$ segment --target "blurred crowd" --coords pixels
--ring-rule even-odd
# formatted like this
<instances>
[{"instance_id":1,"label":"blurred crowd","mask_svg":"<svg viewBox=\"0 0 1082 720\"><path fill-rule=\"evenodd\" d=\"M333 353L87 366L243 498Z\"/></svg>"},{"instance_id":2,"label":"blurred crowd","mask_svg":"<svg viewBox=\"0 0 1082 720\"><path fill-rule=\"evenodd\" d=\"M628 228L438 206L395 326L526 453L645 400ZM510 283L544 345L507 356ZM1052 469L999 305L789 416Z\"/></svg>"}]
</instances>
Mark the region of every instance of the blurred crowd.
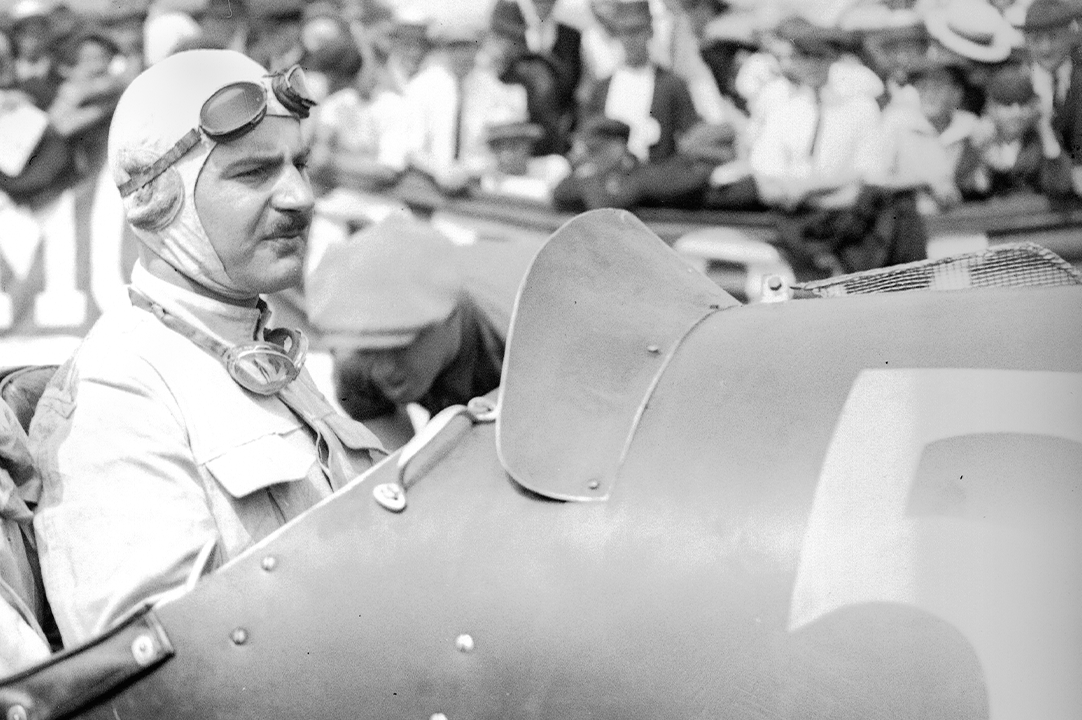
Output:
<instances>
[{"instance_id":1,"label":"blurred crowd","mask_svg":"<svg viewBox=\"0 0 1082 720\"><path fill-rule=\"evenodd\" d=\"M424 3L336 0L125 0L91 16L77 14L61 0L18 0L0 26L0 118L19 118L20 137L0 143L0 188L13 202L28 202L63 189L100 166L111 109L128 81L144 67L185 48L238 48L273 70L300 63L320 103L310 124L313 178L321 193L382 194L421 204L461 195L506 196L573 211L599 207L660 207L776 210L784 243L827 273L919 259L926 241L923 218L968 200L1018 192L1045 194L1052 203L1073 203L1082 193L1082 73L1076 73L1082 6L1077 0L856 0L828 27L797 16L772 19L713 0L585 0L587 21L571 25L560 12L560 0L495 0L485 22L433 20Z\"/></svg>"}]
</instances>

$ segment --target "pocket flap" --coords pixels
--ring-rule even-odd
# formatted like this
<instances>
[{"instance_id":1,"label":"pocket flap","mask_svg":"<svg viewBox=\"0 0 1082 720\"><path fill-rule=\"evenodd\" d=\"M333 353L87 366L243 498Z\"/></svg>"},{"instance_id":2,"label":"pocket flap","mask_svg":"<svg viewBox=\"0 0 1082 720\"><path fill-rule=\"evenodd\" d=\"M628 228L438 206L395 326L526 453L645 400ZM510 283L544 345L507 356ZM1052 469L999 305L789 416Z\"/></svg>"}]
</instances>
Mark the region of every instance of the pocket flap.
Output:
<instances>
[{"instance_id":1,"label":"pocket flap","mask_svg":"<svg viewBox=\"0 0 1082 720\"><path fill-rule=\"evenodd\" d=\"M233 498L242 498L256 491L278 483L296 481L305 477L317 459L276 434L269 434L229 449L217 457L206 462L205 466Z\"/></svg>"}]
</instances>

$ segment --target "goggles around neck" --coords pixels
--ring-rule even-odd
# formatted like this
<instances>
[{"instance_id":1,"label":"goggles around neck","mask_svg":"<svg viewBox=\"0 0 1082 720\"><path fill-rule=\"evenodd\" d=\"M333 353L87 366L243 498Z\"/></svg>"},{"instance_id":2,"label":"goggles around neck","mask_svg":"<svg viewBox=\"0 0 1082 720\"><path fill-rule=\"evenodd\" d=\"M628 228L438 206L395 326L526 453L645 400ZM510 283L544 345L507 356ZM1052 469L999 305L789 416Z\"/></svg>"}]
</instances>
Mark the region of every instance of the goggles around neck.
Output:
<instances>
[{"instance_id":1,"label":"goggles around neck","mask_svg":"<svg viewBox=\"0 0 1082 720\"><path fill-rule=\"evenodd\" d=\"M308 349L308 339L301 331L282 328L263 331L264 341L255 341L229 346L181 319L168 313L165 309L134 288L129 286L129 294L134 305L152 313L167 327L182 335L221 361L232 379L243 388L258 395L267 396L276 394L297 378L305 361ZM269 308L260 300L261 328L269 314Z\"/></svg>"},{"instance_id":2,"label":"goggles around neck","mask_svg":"<svg viewBox=\"0 0 1082 720\"><path fill-rule=\"evenodd\" d=\"M121 196L126 197L154 180L198 144L202 135L218 142L227 142L239 138L253 130L267 114L268 104L267 88L264 83L253 81L238 81L225 86L214 93L203 103L199 116L199 126L189 131L169 150L148 167L134 174L118 188ZM308 88L303 69L297 64L288 69L268 75L272 91L279 102L294 116L301 119L307 118L315 102Z\"/></svg>"}]
</instances>

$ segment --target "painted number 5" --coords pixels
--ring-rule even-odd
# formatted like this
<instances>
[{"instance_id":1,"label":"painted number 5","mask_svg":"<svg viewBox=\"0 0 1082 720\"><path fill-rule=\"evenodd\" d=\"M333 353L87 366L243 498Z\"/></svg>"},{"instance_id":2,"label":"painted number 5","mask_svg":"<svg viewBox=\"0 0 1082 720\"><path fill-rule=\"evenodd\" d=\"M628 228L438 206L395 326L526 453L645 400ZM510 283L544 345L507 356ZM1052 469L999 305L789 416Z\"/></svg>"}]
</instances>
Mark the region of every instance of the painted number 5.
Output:
<instances>
[{"instance_id":1,"label":"painted number 5","mask_svg":"<svg viewBox=\"0 0 1082 720\"><path fill-rule=\"evenodd\" d=\"M1082 444L1082 374L1007 370L940 369L867 370L858 377L848 397L825 458L806 531L790 609L789 631L796 631L832 611L863 602L893 602L913 606L944 619L963 633L974 649L984 671L992 720L1076 720L1082 717L1082 545L1077 527L1060 522L1024 526L945 516L913 516L906 512L921 456L930 443L964 436L1006 434L1044 436ZM1071 498L1066 514L1082 518L1082 477L1065 476L1053 480L1072 486L1056 496Z\"/></svg>"}]
</instances>

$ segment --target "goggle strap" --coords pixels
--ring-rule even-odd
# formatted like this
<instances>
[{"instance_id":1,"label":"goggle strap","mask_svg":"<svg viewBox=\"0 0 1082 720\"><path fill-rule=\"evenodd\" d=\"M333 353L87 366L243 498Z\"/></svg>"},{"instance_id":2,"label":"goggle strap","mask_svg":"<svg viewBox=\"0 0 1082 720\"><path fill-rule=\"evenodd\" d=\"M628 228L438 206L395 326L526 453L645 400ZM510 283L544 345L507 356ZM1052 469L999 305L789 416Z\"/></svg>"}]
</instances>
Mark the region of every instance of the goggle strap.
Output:
<instances>
[{"instance_id":1,"label":"goggle strap","mask_svg":"<svg viewBox=\"0 0 1082 720\"><path fill-rule=\"evenodd\" d=\"M134 174L118 188L122 197L126 197L149 183L158 177L200 142L200 130L192 129L187 133L168 151L147 168Z\"/></svg>"},{"instance_id":2,"label":"goggle strap","mask_svg":"<svg viewBox=\"0 0 1082 720\"><path fill-rule=\"evenodd\" d=\"M224 362L229 351L229 347L208 334L166 312L164 308L151 300L142 293L133 287L129 286L129 295L134 305L150 312L162 322L165 326L190 340L199 347Z\"/></svg>"},{"instance_id":3,"label":"goggle strap","mask_svg":"<svg viewBox=\"0 0 1082 720\"><path fill-rule=\"evenodd\" d=\"M278 393L282 386L271 388L256 387L239 379L231 365L231 347L193 326L181 319L169 314L164 308L133 287L129 286L129 295L134 305L153 314L168 328L185 337L220 361L226 368L233 380L249 391L263 395L270 395ZM295 379L306 358L308 346L307 339L302 332L284 330L298 346L294 352L287 352L284 347L278 347L278 343L262 341L268 345L274 346L291 364L293 369L288 377L287 384ZM260 298L259 305L260 314L259 331L263 330L270 313L269 307Z\"/></svg>"},{"instance_id":4,"label":"goggle strap","mask_svg":"<svg viewBox=\"0 0 1082 720\"><path fill-rule=\"evenodd\" d=\"M315 100L307 96L302 67L295 65L287 70L271 74L271 87L278 100L292 114L301 119L309 117L310 109L316 105ZM173 147L147 168L134 174L118 187L121 197L126 197L143 187L158 177L200 142L201 129L192 129L176 142ZM232 130L217 135L207 130L208 136L220 141L227 141L250 132L263 118L267 111L266 88L260 83L250 83L258 86L264 94L261 112L247 122ZM296 83L292 81L294 74L299 74ZM223 88L210 97L212 99L222 92Z\"/></svg>"}]
</instances>

